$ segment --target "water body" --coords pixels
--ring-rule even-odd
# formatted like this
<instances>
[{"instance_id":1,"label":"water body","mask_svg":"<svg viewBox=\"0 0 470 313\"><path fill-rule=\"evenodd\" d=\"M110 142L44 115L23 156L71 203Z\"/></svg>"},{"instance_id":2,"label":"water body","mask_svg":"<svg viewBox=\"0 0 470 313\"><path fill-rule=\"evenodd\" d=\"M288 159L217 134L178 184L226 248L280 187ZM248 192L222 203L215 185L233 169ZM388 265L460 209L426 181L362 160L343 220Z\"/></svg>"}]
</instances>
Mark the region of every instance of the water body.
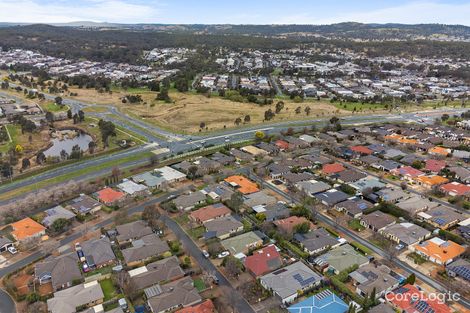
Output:
<instances>
[{"instance_id":1,"label":"water body","mask_svg":"<svg viewBox=\"0 0 470 313\"><path fill-rule=\"evenodd\" d=\"M86 134L79 134L73 138L68 138L65 136L61 141L58 137L51 140L52 146L43 152L46 157L52 156L50 157L56 157L60 156L61 151L64 150L70 155L72 151L73 146L77 145L80 146L81 150L86 151L88 150L88 144L93 140L92 137Z\"/></svg>"},{"instance_id":2,"label":"water body","mask_svg":"<svg viewBox=\"0 0 470 313\"><path fill-rule=\"evenodd\" d=\"M0 313L16 313L15 303L13 301L9 295L4 291L0 289Z\"/></svg>"}]
</instances>

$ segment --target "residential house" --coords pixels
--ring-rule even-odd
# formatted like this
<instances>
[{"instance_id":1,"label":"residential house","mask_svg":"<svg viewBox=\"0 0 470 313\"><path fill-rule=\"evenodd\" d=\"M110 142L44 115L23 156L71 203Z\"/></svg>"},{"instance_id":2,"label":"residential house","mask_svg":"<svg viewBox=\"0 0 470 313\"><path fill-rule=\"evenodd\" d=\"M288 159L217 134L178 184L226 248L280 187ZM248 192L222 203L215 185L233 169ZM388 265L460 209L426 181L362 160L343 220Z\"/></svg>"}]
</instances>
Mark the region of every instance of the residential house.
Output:
<instances>
[{"instance_id":1,"label":"residential house","mask_svg":"<svg viewBox=\"0 0 470 313\"><path fill-rule=\"evenodd\" d=\"M354 170L350 170L348 169L336 174L331 175L330 178L332 179L336 179L338 182L343 183L351 183L356 182L367 177L367 174Z\"/></svg>"},{"instance_id":2,"label":"residential house","mask_svg":"<svg viewBox=\"0 0 470 313\"><path fill-rule=\"evenodd\" d=\"M378 305L373 307L368 310L368 313L396 313L392 306L386 303L382 303Z\"/></svg>"},{"instance_id":3,"label":"residential house","mask_svg":"<svg viewBox=\"0 0 470 313\"><path fill-rule=\"evenodd\" d=\"M285 267L263 276L259 278L261 285L266 289L271 291L283 304L291 303L300 295L299 293L307 291L319 285L322 281L322 277L314 272L307 266L300 261Z\"/></svg>"},{"instance_id":4,"label":"residential house","mask_svg":"<svg viewBox=\"0 0 470 313\"><path fill-rule=\"evenodd\" d=\"M446 157L452 152L451 149L445 148L438 146L437 146L430 148L428 151L429 154L432 155L439 157L445 158Z\"/></svg>"},{"instance_id":5,"label":"residential house","mask_svg":"<svg viewBox=\"0 0 470 313\"><path fill-rule=\"evenodd\" d=\"M82 251L87 261L88 266L91 267L101 268L102 267L114 264L116 261L116 257L113 251L109 238L104 237L97 239L92 239L85 241L81 243Z\"/></svg>"},{"instance_id":6,"label":"residential house","mask_svg":"<svg viewBox=\"0 0 470 313\"><path fill-rule=\"evenodd\" d=\"M252 145L250 145L240 148L241 151L248 153L256 157L257 156L264 156L268 154L268 152L264 150Z\"/></svg>"},{"instance_id":7,"label":"residential house","mask_svg":"<svg viewBox=\"0 0 470 313\"><path fill-rule=\"evenodd\" d=\"M294 236L294 240L298 242L305 252L309 253L311 255L316 255L328 249L336 247L341 244L339 240L335 238L323 228L319 228L307 233L296 233Z\"/></svg>"},{"instance_id":8,"label":"residential house","mask_svg":"<svg viewBox=\"0 0 470 313\"><path fill-rule=\"evenodd\" d=\"M335 163L331 164L324 164L322 168L322 173L327 176L339 173L345 170L344 166L342 164L338 163Z\"/></svg>"},{"instance_id":9,"label":"residential house","mask_svg":"<svg viewBox=\"0 0 470 313\"><path fill-rule=\"evenodd\" d=\"M179 259L175 256L172 256L149 264L129 271L129 276L137 291L138 290L142 290L156 284L173 281L181 278L185 276L184 272L180 265Z\"/></svg>"},{"instance_id":10,"label":"residential house","mask_svg":"<svg viewBox=\"0 0 470 313\"><path fill-rule=\"evenodd\" d=\"M73 211L77 214L85 215L86 214L93 214L100 210L102 206L102 204L94 199L86 195L82 194L80 196L72 200L70 204L69 205Z\"/></svg>"},{"instance_id":11,"label":"residential house","mask_svg":"<svg viewBox=\"0 0 470 313\"><path fill-rule=\"evenodd\" d=\"M147 225L147 223L141 220L136 221L116 226L117 235L116 237L120 245L121 244L144 237L153 233L152 229Z\"/></svg>"},{"instance_id":12,"label":"residential house","mask_svg":"<svg viewBox=\"0 0 470 313\"><path fill-rule=\"evenodd\" d=\"M470 282L470 263L468 260L459 258L446 266L446 270L449 276L454 277L460 277L468 282Z\"/></svg>"},{"instance_id":13,"label":"residential house","mask_svg":"<svg viewBox=\"0 0 470 313\"><path fill-rule=\"evenodd\" d=\"M381 159L376 156L372 155L365 155L367 156L363 156L356 160L354 161L357 163L367 166L375 167L381 160Z\"/></svg>"},{"instance_id":14,"label":"residential house","mask_svg":"<svg viewBox=\"0 0 470 313\"><path fill-rule=\"evenodd\" d=\"M6 252L10 247L14 247L14 246L13 242L9 239L5 237L1 236L0 237L0 253Z\"/></svg>"},{"instance_id":15,"label":"residential house","mask_svg":"<svg viewBox=\"0 0 470 313\"><path fill-rule=\"evenodd\" d=\"M173 184L177 182L180 182L186 179L186 175L168 166L167 166L155 169L154 170L154 175L161 178L162 180L160 184L155 187L160 188L163 183L169 184Z\"/></svg>"},{"instance_id":16,"label":"residential house","mask_svg":"<svg viewBox=\"0 0 470 313\"><path fill-rule=\"evenodd\" d=\"M81 281L82 275L77 262L77 256L74 252L73 252L59 256L51 256L46 259L45 260L35 264L34 273L35 277L41 286L42 285L51 282L53 291L57 291L66 288L71 287L75 281Z\"/></svg>"},{"instance_id":17,"label":"residential house","mask_svg":"<svg viewBox=\"0 0 470 313\"><path fill-rule=\"evenodd\" d=\"M363 215L363 211L373 207L372 203L366 200L356 197L336 204L335 206L336 210L341 211L339 212L344 212L349 216L353 218L358 218Z\"/></svg>"},{"instance_id":18,"label":"residential house","mask_svg":"<svg viewBox=\"0 0 470 313\"><path fill-rule=\"evenodd\" d=\"M346 200L351 196L341 191L339 191L335 189L331 189L327 191L319 194L316 194L315 197L325 205L330 207L336 205L336 204Z\"/></svg>"},{"instance_id":19,"label":"residential house","mask_svg":"<svg viewBox=\"0 0 470 313\"><path fill-rule=\"evenodd\" d=\"M279 149L281 151L285 151L290 149L290 146L288 142L284 140L277 140L275 143L275 144Z\"/></svg>"},{"instance_id":20,"label":"residential house","mask_svg":"<svg viewBox=\"0 0 470 313\"><path fill-rule=\"evenodd\" d=\"M453 197L461 196L462 197L469 198L470 196L470 187L469 185L465 185L457 182L453 182L442 185L439 189L446 194Z\"/></svg>"},{"instance_id":21,"label":"residential house","mask_svg":"<svg viewBox=\"0 0 470 313\"><path fill-rule=\"evenodd\" d=\"M394 217L390 215L384 213L380 211L375 211L366 215L362 215L360 219L360 224L365 227L371 229L375 232L381 232L388 226L395 224L396 221Z\"/></svg>"},{"instance_id":22,"label":"residential house","mask_svg":"<svg viewBox=\"0 0 470 313\"><path fill-rule=\"evenodd\" d=\"M106 205L110 206L111 205L117 205L123 201L125 200L126 196L125 192L117 191L109 187L107 187L95 193L98 200Z\"/></svg>"},{"instance_id":23,"label":"residential house","mask_svg":"<svg viewBox=\"0 0 470 313\"><path fill-rule=\"evenodd\" d=\"M460 212L456 211L450 207L440 205L425 212L420 212L417 216L419 220L424 221L432 225L441 229L445 230L457 224L461 221L466 219L468 215L465 215Z\"/></svg>"},{"instance_id":24,"label":"residential house","mask_svg":"<svg viewBox=\"0 0 470 313\"><path fill-rule=\"evenodd\" d=\"M237 149L232 148L230 151L230 154L235 157L235 159L239 162L249 162L253 160L254 158L254 156L250 154Z\"/></svg>"},{"instance_id":25,"label":"residential house","mask_svg":"<svg viewBox=\"0 0 470 313\"><path fill-rule=\"evenodd\" d=\"M204 227L206 228L206 232L203 237L206 239L214 238L215 237L221 240L225 239L236 233L243 231L243 223L237 220L232 216L227 216L212 220L204 223Z\"/></svg>"},{"instance_id":26,"label":"residential house","mask_svg":"<svg viewBox=\"0 0 470 313\"><path fill-rule=\"evenodd\" d=\"M145 290L145 295L148 300L147 303L152 313L163 313L181 307L185 308L186 307L192 306L202 301L202 299L194 285L193 280L189 277L185 277L178 280L162 285L155 285L146 289Z\"/></svg>"},{"instance_id":27,"label":"residential house","mask_svg":"<svg viewBox=\"0 0 470 313\"><path fill-rule=\"evenodd\" d=\"M46 227L50 227L56 220L63 219L70 221L74 219L76 215L72 212L59 205L58 206L45 210L45 216L42 221L42 224L46 226Z\"/></svg>"},{"instance_id":28,"label":"residential house","mask_svg":"<svg viewBox=\"0 0 470 313\"><path fill-rule=\"evenodd\" d=\"M215 203L217 204L209 205L194 211L189 214L189 218L196 222L201 223L205 223L213 220L231 215L231 210L221 203Z\"/></svg>"},{"instance_id":29,"label":"residential house","mask_svg":"<svg viewBox=\"0 0 470 313\"><path fill-rule=\"evenodd\" d=\"M343 313L348 312L349 306L338 296L334 293L329 290L330 289L326 289L298 303L292 305L287 308L289 313Z\"/></svg>"},{"instance_id":30,"label":"residential house","mask_svg":"<svg viewBox=\"0 0 470 313\"><path fill-rule=\"evenodd\" d=\"M257 145L259 148L264 150L268 152L268 154L272 155L276 155L278 154L280 150L278 146L274 144L263 142L262 142Z\"/></svg>"},{"instance_id":31,"label":"residential house","mask_svg":"<svg viewBox=\"0 0 470 313\"><path fill-rule=\"evenodd\" d=\"M215 161L223 165L224 166L228 166L236 162L235 157L218 152L215 153L210 156L211 160Z\"/></svg>"},{"instance_id":32,"label":"residential house","mask_svg":"<svg viewBox=\"0 0 470 313\"><path fill-rule=\"evenodd\" d=\"M290 173L284 174L281 179L285 182L288 187L295 186L295 184L299 183L299 182L311 180L314 176L310 173L308 172L294 173L288 172Z\"/></svg>"},{"instance_id":33,"label":"residential house","mask_svg":"<svg viewBox=\"0 0 470 313\"><path fill-rule=\"evenodd\" d=\"M306 194L311 197L312 197L316 194L329 190L331 187L330 185L322 181L312 180L308 180L310 181L303 181L299 182L295 185L297 189L304 192Z\"/></svg>"},{"instance_id":34,"label":"residential house","mask_svg":"<svg viewBox=\"0 0 470 313\"><path fill-rule=\"evenodd\" d=\"M284 219L276 220L273 222L279 230L286 234L291 234L295 231L298 226L305 223L309 224L311 230L315 227L312 222L311 222L307 219L305 217L291 216L289 217Z\"/></svg>"},{"instance_id":35,"label":"residential house","mask_svg":"<svg viewBox=\"0 0 470 313\"><path fill-rule=\"evenodd\" d=\"M465 252L465 247L462 246L454 242L449 240L445 241L437 237L435 237L424 242L414 246L415 252L430 261L442 265L446 265L456 260L459 256Z\"/></svg>"},{"instance_id":36,"label":"residential house","mask_svg":"<svg viewBox=\"0 0 470 313\"><path fill-rule=\"evenodd\" d=\"M233 237L221 241L222 246L227 250L233 255L236 256L239 254L247 254L251 250L262 246L264 240L255 232L251 231L246 233Z\"/></svg>"},{"instance_id":37,"label":"residential house","mask_svg":"<svg viewBox=\"0 0 470 313\"><path fill-rule=\"evenodd\" d=\"M245 258L244 263L245 268L255 277L259 277L275 270L282 266L282 259L278 251L278 248L272 244L268 246L259 250L254 251L252 255Z\"/></svg>"},{"instance_id":38,"label":"residential house","mask_svg":"<svg viewBox=\"0 0 470 313\"><path fill-rule=\"evenodd\" d=\"M245 205L251 208L258 207L258 206L265 207L265 206L277 203L277 199L273 196L268 194L266 191L262 190L261 191L249 194L244 196L244 205Z\"/></svg>"},{"instance_id":39,"label":"residential house","mask_svg":"<svg viewBox=\"0 0 470 313\"><path fill-rule=\"evenodd\" d=\"M353 284L356 288L356 293L363 297L367 296L371 296L374 291L375 293L376 299L383 296L399 286L399 281L395 277L390 274L391 270L387 266L383 265L376 266L376 265L369 264L360 268L349 274L349 276L352 280Z\"/></svg>"},{"instance_id":40,"label":"residential house","mask_svg":"<svg viewBox=\"0 0 470 313\"><path fill-rule=\"evenodd\" d=\"M326 253L317 257L314 261L315 264L319 266L323 270L332 272L338 274L342 271L349 268L354 265L361 267L369 263L369 259L358 252L349 244L345 244L330 250Z\"/></svg>"},{"instance_id":41,"label":"residential house","mask_svg":"<svg viewBox=\"0 0 470 313\"><path fill-rule=\"evenodd\" d=\"M379 197L380 200L392 203L396 203L401 200L409 197L409 196L406 192L401 189L395 188L385 188L381 190L380 190L374 193Z\"/></svg>"},{"instance_id":42,"label":"residential house","mask_svg":"<svg viewBox=\"0 0 470 313\"><path fill-rule=\"evenodd\" d=\"M191 193L182 195L176 198L173 202L178 210L183 211L187 211L191 210L197 205L199 205L205 203L207 198L206 194L200 191L196 191Z\"/></svg>"},{"instance_id":43,"label":"residential house","mask_svg":"<svg viewBox=\"0 0 470 313\"><path fill-rule=\"evenodd\" d=\"M168 244L160 239L156 234L153 233L148 235L144 236L139 239L132 241L132 247L124 249L122 251L125 263L129 266L133 266L141 263L146 261L153 257L161 255L169 251Z\"/></svg>"},{"instance_id":44,"label":"residential house","mask_svg":"<svg viewBox=\"0 0 470 313\"><path fill-rule=\"evenodd\" d=\"M160 188L164 183L165 185L166 181L163 177L158 175L153 171L148 171L150 172L146 172L132 176L131 179L135 182L139 184L143 184L148 187L153 189L158 188Z\"/></svg>"},{"instance_id":45,"label":"residential house","mask_svg":"<svg viewBox=\"0 0 470 313\"><path fill-rule=\"evenodd\" d=\"M97 280L87 283L74 286L54 293L54 297L47 300L48 313L76 313L78 307L91 307L103 302L104 298L104 294Z\"/></svg>"},{"instance_id":46,"label":"residential house","mask_svg":"<svg viewBox=\"0 0 470 313\"><path fill-rule=\"evenodd\" d=\"M290 168L287 166L282 164L276 163L272 163L267 166L267 170L269 171L269 174L272 179L279 179L284 175L290 172Z\"/></svg>"},{"instance_id":47,"label":"residential house","mask_svg":"<svg viewBox=\"0 0 470 313\"><path fill-rule=\"evenodd\" d=\"M455 166L453 167L449 167L449 170L450 172L455 174L455 178L461 182L466 184L470 183L470 170L461 166Z\"/></svg>"},{"instance_id":48,"label":"residential house","mask_svg":"<svg viewBox=\"0 0 470 313\"><path fill-rule=\"evenodd\" d=\"M46 228L42 225L36 222L32 218L27 217L19 221L10 224L13 230L11 234L17 241L21 242L40 238L46 234Z\"/></svg>"},{"instance_id":49,"label":"residential house","mask_svg":"<svg viewBox=\"0 0 470 313\"><path fill-rule=\"evenodd\" d=\"M404 223L399 223L388 226L382 231L382 235L393 241L406 247L411 246L420 242L428 238L432 235L430 231L420 226L407 222L402 222Z\"/></svg>"},{"instance_id":50,"label":"residential house","mask_svg":"<svg viewBox=\"0 0 470 313\"><path fill-rule=\"evenodd\" d=\"M419 312L426 308L429 312L442 313L451 313L451 309L444 303L436 297L429 297L424 294L416 285L407 284L401 287L400 287L393 291L388 293L385 297L386 300L393 305L393 307L401 312Z\"/></svg>"},{"instance_id":51,"label":"residential house","mask_svg":"<svg viewBox=\"0 0 470 313\"><path fill-rule=\"evenodd\" d=\"M282 219L287 217L290 215L290 211L286 204L278 202L279 203L276 203L271 205L267 205L267 206L263 208L262 212L266 217L266 221L271 222L275 220Z\"/></svg>"},{"instance_id":52,"label":"residential house","mask_svg":"<svg viewBox=\"0 0 470 313\"><path fill-rule=\"evenodd\" d=\"M425 171L435 174L437 174L443 169L446 167L446 163L444 160L428 159L425 163Z\"/></svg>"},{"instance_id":53,"label":"residential house","mask_svg":"<svg viewBox=\"0 0 470 313\"><path fill-rule=\"evenodd\" d=\"M223 184L213 184L208 186L201 190L201 192L210 197L211 199L221 201L225 201L229 200L234 192L230 187L222 183Z\"/></svg>"},{"instance_id":54,"label":"residential house","mask_svg":"<svg viewBox=\"0 0 470 313\"><path fill-rule=\"evenodd\" d=\"M361 193L364 193L375 190L379 190L385 187L387 185L383 183L378 179L374 177L369 176L369 177L364 178L350 184L348 185L354 188Z\"/></svg>"},{"instance_id":55,"label":"residential house","mask_svg":"<svg viewBox=\"0 0 470 313\"><path fill-rule=\"evenodd\" d=\"M383 155L384 158L387 159L398 159L407 155L408 154L404 152L397 149L387 149Z\"/></svg>"},{"instance_id":56,"label":"residential house","mask_svg":"<svg viewBox=\"0 0 470 313\"><path fill-rule=\"evenodd\" d=\"M438 202L432 201L427 198L417 195L412 195L412 196L406 199L401 200L397 203L396 204L399 208L407 212L413 217L417 215L419 213L436 207L440 204Z\"/></svg>"},{"instance_id":57,"label":"residential house","mask_svg":"<svg viewBox=\"0 0 470 313\"><path fill-rule=\"evenodd\" d=\"M415 180L414 179L425 175L425 173L421 171L410 166L405 166L392 170L391 171L392 174L395 175L402 177L402 178L411 182Z\"/></svg>"},{"instance_id":58,"label":"residential house","mask_svg":"<svg viewBox=\"0 0 470 313\"><path fill-rule=\"evenodd\" d=\"M122 183L118 184L117 187L128 195L133 197L140 196L146 196L150 194L149 188L145 185L139 184L127 179L124 179Z\"/></svg>"},{"instance_id":59,"label":"residential house","mask_svg":"<svg viewBox=\"0 0 470 313\"><path fill-rule=\"evenodd\" d=\"M414 179L418 184L428 189L433 189L438 187L450 181L446 178L438 175L431 175L429 176L423 176L417 177Z\"/></svg>"},{"instance_id":60,"label":"residential house","mask_svg":"<svg viewBox=\"0 0 470 313\"><path fill-rule=\"evenodd\" d=\"M247 194L254 193L259 191L259 188L257 184L248 179L243 176L238 175L234 175L234 176L227 177L224 181L226 182L233 188L245 195Z\"/></svg>"},{"instance_id":61,"label":"residential house","mask_svg":"<svg viewBox=\"0 0 470 313\"><path fill-rule=\"evenodd\" d=\"M373 151L369 148L365 146L352 146L350 148L357 157L369 155L372 155L373 153Z\"/></svg>"}]
</instances>

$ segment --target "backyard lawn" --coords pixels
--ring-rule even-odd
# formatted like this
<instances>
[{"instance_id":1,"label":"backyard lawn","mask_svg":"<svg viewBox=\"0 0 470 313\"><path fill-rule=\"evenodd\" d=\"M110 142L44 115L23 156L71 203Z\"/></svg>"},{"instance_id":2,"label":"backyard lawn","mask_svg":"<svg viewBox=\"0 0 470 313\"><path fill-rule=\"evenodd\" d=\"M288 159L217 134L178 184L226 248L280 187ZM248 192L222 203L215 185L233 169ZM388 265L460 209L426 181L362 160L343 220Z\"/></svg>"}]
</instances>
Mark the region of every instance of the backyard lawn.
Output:
<instances>
[{"instance_id":1,"label":"backyard lawn","mask_svg":"<svg viewBox=\"0 0 470 313\"><path fill-rule=\"evenodd\" d=\"M107 301L113 299L117 294L116 288L115 287L111 279L105 279L100 281L100 285L103 291L104 295L104 301Z\"/></svg>"},{"instance_id":2,"label":"backyard lawn","mask_svg":"<svg viewBox=\"0 0 470 313\"><path fill-rule=\"evenodd\" d=\"M365 229L365 227L361 225L359 220L357 219L353 219L348 222L348 226L352 229L359 232Z\"/></svg>"},{"instance_id":3,"label":"backyard lawn","mask_svg":"<svg viewBox=\"0 0 470 313\"><path fill-rule=\"evenodd\" d=\"M201 278L198 278L194 280L194 286L198 291L199 292L200 292L206 289L207 288L204 282Z\"/></svg>"}]
</instances>

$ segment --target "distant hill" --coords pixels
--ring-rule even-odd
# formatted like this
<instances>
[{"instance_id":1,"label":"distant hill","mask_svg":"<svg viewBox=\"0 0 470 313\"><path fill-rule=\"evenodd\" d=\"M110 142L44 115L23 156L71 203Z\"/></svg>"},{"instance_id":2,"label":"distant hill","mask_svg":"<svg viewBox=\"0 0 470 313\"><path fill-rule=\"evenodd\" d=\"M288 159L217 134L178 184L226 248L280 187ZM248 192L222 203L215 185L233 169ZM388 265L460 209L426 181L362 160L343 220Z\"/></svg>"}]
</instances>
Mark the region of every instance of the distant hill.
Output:
<instances>
[{"instance_id":1,"label":"distant hill","mask_svg":"<svg viewBox=\"0 0 470 313\"><path fill-rule=\"evenodd\" d=\"M305 36L314 35L332 38L353 39L376 40L395 40L447 38L455 40L470 39L470 27L461 25L429 24L367 24L351 22L323 25L243 25L221 24L216 25L194 24L135 24L101 23L86 21L76 21L78 22L49 24L53 26L61 26L77 28L86 28L114 30L120 29L170 32L172 33L177 32L213 34L251 35L268 36ZM27 25L23 23L0 23L0 27L9 27L21 25Z\"/></svg>"}]
</instances>

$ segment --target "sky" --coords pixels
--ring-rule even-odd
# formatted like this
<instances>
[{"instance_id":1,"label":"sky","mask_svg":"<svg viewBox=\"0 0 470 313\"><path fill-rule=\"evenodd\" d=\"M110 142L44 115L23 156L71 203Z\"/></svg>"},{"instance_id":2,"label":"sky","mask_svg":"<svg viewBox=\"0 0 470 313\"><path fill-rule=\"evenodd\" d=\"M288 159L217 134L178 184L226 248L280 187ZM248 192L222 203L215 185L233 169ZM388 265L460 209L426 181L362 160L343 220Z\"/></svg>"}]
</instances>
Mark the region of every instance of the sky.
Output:
<instances>
[{"instance_id":1,"label":"sky","mask_svg":"<svg viewBox=\"0 0 470 313\"><path fill-rule=\"evenodd\" d=\"M76 21L87 21L117 23L153 23L176 24L328 24L342 22L385 23L401 23L408 24L427 23L460 24L470 26L470 0L343 0L233 0L229 1L223 0L0 0L0 22L35 23L64 23Z\"/></svg>"}]
</instances>

